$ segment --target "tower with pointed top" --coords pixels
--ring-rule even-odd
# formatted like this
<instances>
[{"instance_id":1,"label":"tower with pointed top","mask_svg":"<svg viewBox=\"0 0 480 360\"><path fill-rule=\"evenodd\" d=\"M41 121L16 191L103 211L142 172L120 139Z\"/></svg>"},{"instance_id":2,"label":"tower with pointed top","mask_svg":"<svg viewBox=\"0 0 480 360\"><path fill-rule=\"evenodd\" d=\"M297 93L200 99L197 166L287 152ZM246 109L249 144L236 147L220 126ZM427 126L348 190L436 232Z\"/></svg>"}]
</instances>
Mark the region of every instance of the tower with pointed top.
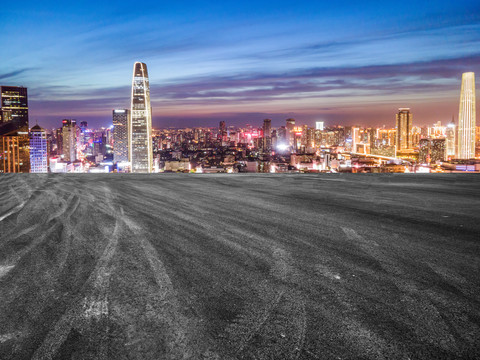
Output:
<instances>
[{"instance_id":1,"label":"tower with pointed top","mask_svg":"<svg viewBox=\"0 0 480 360\"><path fill-rule=\"evenodd\" d=\"M129 148L129 161L131 164L131 171L137 173L151 173L153 169L152 127L152 114L150 100L149 79L146 64L141 62L135 62L133 69L133 74L131 100L131 108L128 134L129 138L128 144Z\"/></svg>"},{"instance_id":2,"label":"tower with pointed top","mask_svg":"<svg viewBox=\"0 0 480 360\"><path fill-rule=\"evenodd\" d=\"M475 76L473 72L468 72L462 74L462 80L458 124L458 144L457 159L473 159L475 156L475 138L476 124L475 101Z\"/></svg>"}]
</instances>

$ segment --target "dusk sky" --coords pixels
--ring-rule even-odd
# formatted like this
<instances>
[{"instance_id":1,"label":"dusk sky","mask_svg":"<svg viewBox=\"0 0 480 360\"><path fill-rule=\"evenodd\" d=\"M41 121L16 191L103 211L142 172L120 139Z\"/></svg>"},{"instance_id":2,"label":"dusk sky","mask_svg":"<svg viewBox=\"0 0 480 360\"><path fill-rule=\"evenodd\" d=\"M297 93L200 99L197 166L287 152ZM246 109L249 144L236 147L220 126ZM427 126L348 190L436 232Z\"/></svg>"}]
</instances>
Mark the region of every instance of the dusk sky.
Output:
<instances>
[{"instance_id":1,"label":"dusk sky","mask_svg":"<svg viewBox=\"0 0 480 360\"><path fill-rule=\"evenodd\" d=\"M293 117L306 125L322 119L328 125L340 124L379 125L393 126L398 106L412 108L414 125L430 124L439 120L447 124L454 114L457 119L462 72L473 71L480 75L480 1L330 1L143 1L133 2L120 0L116 2L88 1L65 2L51 1L12 1L1 4L0 16L0 85L22 85L28 87L31 126L37 121L44 127L59 127L63 118L86 120L93 127L111 125L112 108L129 108L132 70L134 61L146 62L149 70L154 127L215 126L223 119L228 125L261 124L265 117L273 119L273 126L284 125L286 118Z\"/></svg>"}]
</instances>

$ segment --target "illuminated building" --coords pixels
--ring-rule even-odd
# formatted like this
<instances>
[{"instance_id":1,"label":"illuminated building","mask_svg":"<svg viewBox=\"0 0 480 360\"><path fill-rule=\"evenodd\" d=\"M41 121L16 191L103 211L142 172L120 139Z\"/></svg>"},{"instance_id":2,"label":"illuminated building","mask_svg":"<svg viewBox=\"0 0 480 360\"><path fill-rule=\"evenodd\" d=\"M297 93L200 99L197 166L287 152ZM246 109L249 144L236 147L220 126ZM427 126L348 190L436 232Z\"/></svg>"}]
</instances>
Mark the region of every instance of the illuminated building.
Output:
<instances>
[{"instance_id":1,"label":"illuminated building","mask_svg":"<svg viewBox=\"0 0 480 360\"><path fill-rule=\"evenodd\" d=\"M28 120L28 101L27 88L23 87L9 86L0 86L0 172L19 172L26 173L30 172L29 140L28 129L29 125Z\"/></svg>"},{"instance_id":2,"label":"illuminated building","mask_svg":"<svg viewBox=\"0 0 480 360\"><path fill-rule=\"evenodd\" d=\"M56 154L58 156L63 154L63 132L62 134L63 129L62 128L58 128L57 130L56 128L56 143L57 147Z\"/></svg>"},{"instance_id":3,"label":"illuminated building","mask_svg":"<svg viewBox=\"0 0 480 360\"><path fill-rule=\"evenodd\" d=\"M302 127L294 127L292 131L293 135L293 151L296 153L298 153L301 148L301 143L303 131Z\"/></svg>"},{"instance_id":4,"label":"illuminated building","mask_svg":"<svg viewBox=\"0 0 480 360\"><path fill-rule=\"evenodd\" d=\"M27 88L23 87L5 86L0 86L0 135L3 135L14 132L28 132L29 123L28 122L28 101Z\"/></svg>"},{"instance_id":5,"label":"illuminated building","mask_svg":"<svg viewBox=\"0 0 480 360\"><path fill-rule=\"evenodd\" d=\"M426 164L430 162L430 140L425 138L419 141L419 163L424 164Z\"/></svg>"},{"instance_id":6,"label":"illuminated building","mask_svg":"<svg viewBox=\"0 0 480 360\"><path fill-rule=\"evenodd\" d=\"M264 119L263 126L263 151L266 152L270 152L271 150L271 119Z\"/></svg>"},{"instance_id":7,"label":"illuminated building","mask_svg":"<svg viewBox=\"0 0 480 360\"><path fill-rule=\"evenodd\" d=\"M35 126L30 129L30 161L31 173L48 173L48 165L47 158L48 160L47 143L47 136L46 131L36 124Z\"/></svg>"},{"instance_id":8,"label":"illuminated building","mask_svg":"<svg viewBox=\"0 0 480 360\"><path fill-rule=\"evenodd\" d=\"M420 139L422 138L422 128L420 127L412 127L411 133L412 143L412 147L414 148L418 147Z\"/></svg>"},{"instance_id":9,"label":"illuminated building","mask_svg":"<svg viewBox=\"0 0 480 360\"><path fill-rule=\"evenodd\" d=\"M396 141L395 143L397 152L399 152L412 149L412 140L411 136L412 120L412 115L409 108L400 108L398 113L396 116Z\"/></svg>"},{"instance_id":10,"label":"illuminated building","mask_svg":"<svg viewBox=\"0 0 480 360\"><path fill-rule=\"evenodd\" d=\"M128 142L129 150L129 160L131 164L131 171L141 173L149 173L153 171L153 159L152 134L152 115L150 101L149 79L146 64L139 62L135 62L133 70L130 121L128 134L129 138Z\"/></svg>"},{"instance_id":11,"label":"illuminated building","mask_svg":"<svg viewBox=\"0 0 480 360\"><path fill-rule=\"evenodd\" d=\"M220 121L219 124L219 132L217 136L218 139L222 144L227 141L227 136L226 125L225 121Z\"/></svg>"},{"instance_id":12,"label":"illuminated building","mask_svg":"<svg viewBox=\"0 0 480 360\"><path fill-rule=\"evenodd\" d=\"M352 146L351 151L353 152L357 152L357 146L360 142L360 128L356 127L352 127L351 134Z\"/></svg>"},{"instance_id":13,"label":"illuminated building","mask_svg":"<svg viewBox=\"0 0 480 360\"><path fill-rule=\"evenodd\" d=\"M434 163L438 161L444 161L446 157L446 138L426 139L425 138L420 140L419 147L418 162L423 164Z\"/></svg>"},{"instance_id":14,"label":"illuminated building","mask_svg":"<svg viewBox=\"0 0 480 360\"><path fill-rule=\"evenodd\" d=\"M322 121L317 121L316 124L316 130L320 130L323 131L324 129L324 122Z\"/></svg>"},{"instance_id":15,"label":"illuminated building","mask_svg":"<svg viewBox=\"0 0 480 360\"><path fill-rule=\"evenodd\" d=\"M455 135L455 125L452 120L452 123L448 124L446 128L446 156L451 158L455 157L456 151L455 140L456 142Z\"/></svg>"},{"instance_id":16,"label":"illuminated building","mask_svg":"<svg viewBox=\"0 0 480 360\"><path fill-rule=\"evenodd\" d=\"M295 119L290 118L286 120L286 127L287 143L288 145L293 147L294 146L295 136L294 130L295 124Z\"/></svg>"},{"instance_id":17,"label":"illuminated building","mask_svg":"<svg viewBox=\"0 0 480 360\"><path fill-rule=\"evenodd\" d=\"M77 158L77 131L76 120L70 119L63 119L62 122L62 141L64 160L68 162L74 162Z\"/></svg>"},{"instance_id":18,"label":"illuminated building","mask_svg":"<svg viewBox=\"0 0 480 360\"><path fill-rule=\"evenodd\" d=\"M283 149L284 148L287 146L287 131L285 126L281 126L277 131L277 146L281 145Z\"/></svg>"},{"instance_id":19,"label":"illuminated building","mask_svg":"<svg viewBox=\"0 0 480 360\"><path fill-rule=\"evenodd\" d=\"M128 162L128 140L129 118L129 109L120 109L118 110L113 110L113 143L114 163L124 162Z\"/></svg>"},{"instance_id":20,"label":"illuminated building","mask_svg":"<svg viewBox=\"0 0 480 360\"><path fill-rule=\"evenodd\" d=\"M475 80L473 71L467 73L463 73L462 78L459 112L458 131L458 148L457 159L471 159L475 157L475 128L476 124L475 103Z\"/></svg>"},{"instance_id":21,"label":"illuminated building","mask_svg":"<svg viewBox=\"0 0 480 360\"><path fill-rule=\"evenodd\" d=\"M436 162L437 161L444 161L446 157L446 140L443 138L439 138L435 139L431 139L430 152L431 153L430 158L432 163Z\"/></svg>"}]
</instances>

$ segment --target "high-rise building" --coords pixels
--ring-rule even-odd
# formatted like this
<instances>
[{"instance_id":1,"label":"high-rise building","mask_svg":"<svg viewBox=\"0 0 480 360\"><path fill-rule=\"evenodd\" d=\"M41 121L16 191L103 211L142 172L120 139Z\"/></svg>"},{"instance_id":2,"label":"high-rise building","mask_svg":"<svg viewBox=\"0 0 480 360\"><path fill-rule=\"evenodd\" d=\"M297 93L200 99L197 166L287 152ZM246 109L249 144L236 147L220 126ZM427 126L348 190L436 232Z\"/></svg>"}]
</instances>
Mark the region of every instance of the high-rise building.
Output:
<instances>
[{"instance_id":1,"label":"high-rise building","mask_svg":"<svg viewBox=\"0 0 480 360\"><path fill-rule=\"evenodd\" d=\"M76 120L72 119L63 119L62 122L62 140L64 160L68 162L74 162L77 158L77 131Z\"/></svg>"},{"instance_id":2,"label":"high-rise building","mask_svg":"<svg viewBox=\"0 0 480 360\"><path fill-rule=\"evenodd\" d=\"M57 148L56 151L56 155L59 156L63 154L63 128L59 128L57 129L56 130L56 144Z\"/></svg>"},{"instance_id":3,"label":"high-rise building","mask_svg":"<svg viewBox=\"0 0 480 360\"><path fill-rule=\"evenodd\" d=\"M439 138L435 139L431 139L431 144L430 148L431 156L431 162L433 163L437 161L444 161L446 157L446 139L444 138Z\"/></svg>"},{"instance_id":4,"label":"high-rise building","mask_svg":"<svg viewBox=\"0 0 480 360\"><path fill-rule=\"evenodd\" d=\"M113 110L113 145L114 161L115 163L124 162L128 162L128 140L129 118L129 109L120 109L118 110Z\"/></svg>"},{"instance_id":5,"label":"high-rise building","mask_svg":"<svg viewBox=\"0 0 480 360\"><path fill-rule=\"evenodd\" d=\"M352 147L351 151L355 153L357 152L357 146L361 141L360 132L360 128L358 127L352 127L352 136L351 134L352 140Z\"/></svg>"},{"instance_id":6,"label":"high-rise building","mask_svg":"<svg viewBox=\"0 0 480 360\"><path fill-rule=\"evenodd\" d=\"M412 115L409 108L400 108L398 113L396 116L396 146L397 152L408 150L412 149L412 140L411 136L412 122Z\"/></svg>"},{"instance_id":7,"label":"high-rise building","mask_svg":"<svg viewBox=\"0 0 480 360\"><path fill-rule=\"evenodd\" d=\"M131 172L149 173L153 171L153 158L152 135L152 114L150 102L149 80L146 63L136 62L133 69L132 91L131 102L131 119L128 133L129 139L128 143L129 149L129 160L131 164Z\"/></svg>"},{"instance_id":8,"label":"high-rise building","mask_svg":"<svg viewBox=\"0 0 480 360\"><path fill-rule=\"evenodd\" d=\"M419 155L418 160L420 164L426 164L430 163L430 139L426 138L424 138L419 140Z\"/></svg>"},{"instance_id":9,"label":"high-rise building","mask_svg":"<svg viewBox=\"0 0 480 360\"><path fill-rule=\"evenodd\" d=\"M473 72L468 72L462 74L462 81L459 111L458 130L458 148L457 159L471 159L475 157L475 130L476 124L475 101L475 76Z\"/></svg>"},{"instance_id":10,"label":"high-rise building","mask_svg":"<svg viewBox=\"0 0 480 360\"><path fill-rule=\"evenodd\" d=\"M28 101L27 88L23 87L9 86L0 86L0 172L22 172L26 173L30 172L30 167L28 121Z\"/></svg>"},{"instance_id":11,"label":"high-rise building","mask_svg":"<svg viewBox=\"0 0 480 360\"><path fill-rule=\"evenodd\" d=\"M217 138L221 143L226 142L227 138L226 123L225 121L220 121L219 124L219 131L217 137Z\"/></svg>"},{"instance_id":12,"label":"high-rise building","mask_svg":"<svg viewBox=\"0 0 480 360\"><path fill-rule=\"evenodd\" d=\"M264 119L263 126L263 151L266 152L270 152L271 150L271 119Z\"/></svg>"},{"instance_id":13,"label":"high-rise building","mask_svg":"<svg viewBox=\"0 0 480 360\"><path fill-rule=\"evenodd\" d=\"M286 131L287 141L289 146L293 146L295 141L295 134L294 130L295 126L295 119L291 118L290 118L286 120Z\"/></svg>"},{"instance_id":14,"label":"high-rise building","mask_svg":"<svg viewBox=\"0 0 480 360\"><path fill-rule=\"evenodd\" d=\"M28 122L28 101L27 88L23 87L7 86L0 86L0 135L3 135L14 132L28 132L29 123Z\"/></svg>"},{"instance_id":15,"label":"high-rise building","mask_svg":"<svg viewBox=\"0 0 480 360\"><path fill-rule=\"evenodd\" d=\"M456 151L456 136L455 125L452 118L452 123L447 125L446 130L446 156L451 158L455 157Z\"/></svg>"},{"instance_id":16,"label":"high-rise building","mask_svg":"<svg viewBox=\"0 0 480 360\"><path fill-rule=\"evenodd\" d=\"M324 122L322 121L317 121L316 124L316 130L320 130L323 131L324 129Z\"/></svg>"},{"instance_id":17,"label":"high-rise building","mask_svg":"<svg viewBox=\"0 0 480 360\"><path fill-rule=\"evenodd\" d=\"M30 161L31 173L48 173L48 166L47 135L45 130L38 125L36 125L30 129Z\"/></svg>"}]
</instances>

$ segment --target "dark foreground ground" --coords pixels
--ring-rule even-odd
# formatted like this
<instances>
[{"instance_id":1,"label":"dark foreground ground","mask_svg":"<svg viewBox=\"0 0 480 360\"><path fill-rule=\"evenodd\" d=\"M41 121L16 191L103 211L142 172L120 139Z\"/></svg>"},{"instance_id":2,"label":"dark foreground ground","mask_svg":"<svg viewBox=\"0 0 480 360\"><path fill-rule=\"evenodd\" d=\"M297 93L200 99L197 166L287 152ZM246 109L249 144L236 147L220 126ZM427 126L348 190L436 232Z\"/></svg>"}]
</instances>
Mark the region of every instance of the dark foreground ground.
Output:
<instances>
[{"instance_id":1,"label":"dark foreground ground","mask_svg":"<svg viewBox=\"0 0 480 360\"><path fill-rule=\"evenodd\" d=\"M470 175L185 175L27 175L0 175L0 359L397 359L429 359L480 358L480 176Z\"/></svg>"}]
</instances>

